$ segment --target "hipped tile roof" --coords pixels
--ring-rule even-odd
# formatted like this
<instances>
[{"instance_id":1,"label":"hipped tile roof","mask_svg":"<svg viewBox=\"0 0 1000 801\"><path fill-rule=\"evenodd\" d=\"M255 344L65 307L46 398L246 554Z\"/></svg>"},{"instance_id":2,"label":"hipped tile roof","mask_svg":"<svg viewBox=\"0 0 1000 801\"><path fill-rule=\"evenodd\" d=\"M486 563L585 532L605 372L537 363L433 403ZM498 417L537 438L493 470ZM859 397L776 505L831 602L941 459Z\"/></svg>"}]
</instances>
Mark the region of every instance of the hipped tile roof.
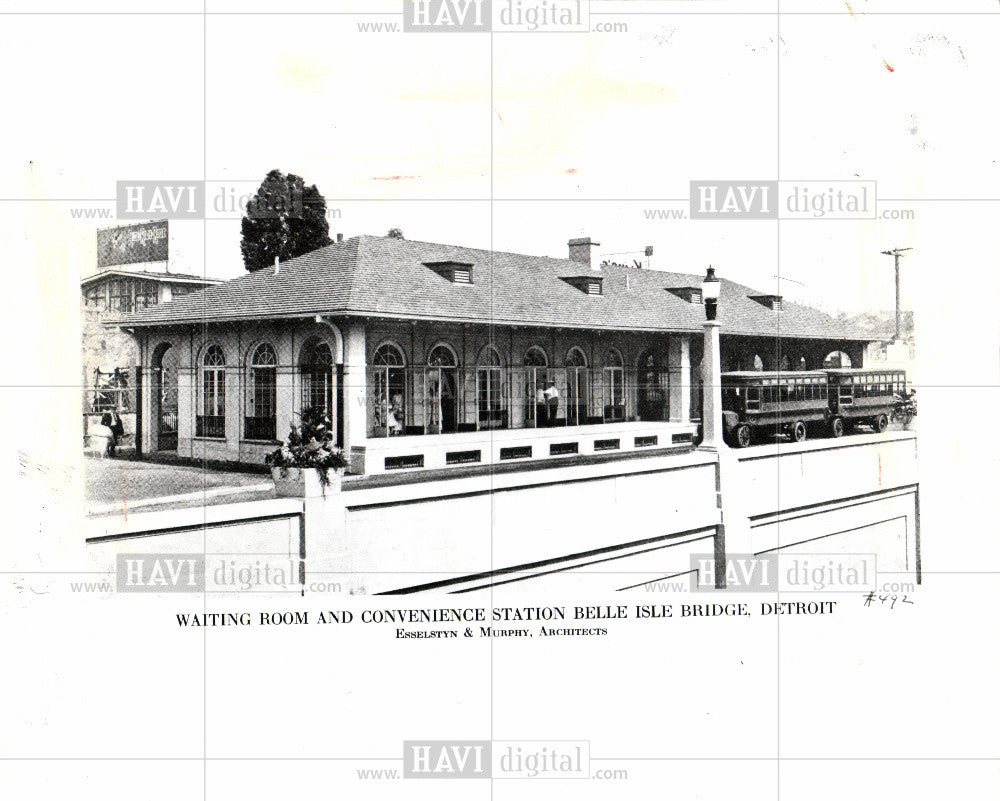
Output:
<instances>
[{"instance_id":1,"label":"hipped tile roof","mask_svg":"<svg viewBox=\"0 0 1000 801\"><path fill-rule=\"evenodd\" d=\"M668 290L700 285L703 276L606 264L592 274L603 277L603 295L587 295L563 279L580 275L588 268L572 260L492 251L395 238L363 235L330 245L280 264L278 272L272 266L125 317L120 324L135 327L311 316L317 314L448 321L491 324L633 331L701 331L704 320L704 307L687 301ZM786 302L779 313L749 298L763 293L723 278L718 315L724 334L863 340L871 338L816 309ZM444 261L474 264L474 284L455 284L425 264Z\"/></svg>"}]
</instances>

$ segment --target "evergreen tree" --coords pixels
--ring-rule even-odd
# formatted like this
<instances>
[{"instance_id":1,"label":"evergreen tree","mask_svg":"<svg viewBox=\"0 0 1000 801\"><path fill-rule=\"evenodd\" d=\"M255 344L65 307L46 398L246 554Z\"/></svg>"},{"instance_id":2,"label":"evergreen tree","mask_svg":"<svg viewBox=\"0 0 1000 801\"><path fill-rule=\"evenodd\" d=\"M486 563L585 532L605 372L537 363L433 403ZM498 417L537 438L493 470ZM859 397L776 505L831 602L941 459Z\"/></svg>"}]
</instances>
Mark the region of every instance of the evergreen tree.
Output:
<instances>
[{"instance_id":1,"label":"evergreen tree","mask_svg":"<svg viewBox=\"0 0 1000 801\"><path fill-rule=\"evenodd\" d=\"M283 261L331 244L326 213L326 201L314 184L307 187L301 177L291 174L285 175L279 170L272 170L267 175L248 205L241 224L242 233L241 250L246 269L252 272L272 265L276 257Z\"/></svg>"}]
</instances>

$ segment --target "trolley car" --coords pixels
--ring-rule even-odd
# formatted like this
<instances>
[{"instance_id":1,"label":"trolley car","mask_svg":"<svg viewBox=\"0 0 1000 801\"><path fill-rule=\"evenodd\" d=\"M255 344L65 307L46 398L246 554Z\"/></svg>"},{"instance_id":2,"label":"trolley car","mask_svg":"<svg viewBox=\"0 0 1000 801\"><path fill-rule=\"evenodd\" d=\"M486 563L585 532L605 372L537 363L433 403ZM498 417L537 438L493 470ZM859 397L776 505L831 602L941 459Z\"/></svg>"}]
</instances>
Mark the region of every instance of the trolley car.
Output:
<instances>
[{"instance_id":1,"label":"trolley car","mask_svg":"<svg viewBox=\"0 0 1000 801\"><path fill-rule=\"evenodd\" d=\"M886 430L897 396L905 392L905 372L900 370L848 369L778 372L731 372L721 374L725 436L737 447L748 447L757 433L787 434L796 442L804 441L809 434L825 433L838 438L859 423L868 425L878 433Z\"/></svg>"}]
</instances>

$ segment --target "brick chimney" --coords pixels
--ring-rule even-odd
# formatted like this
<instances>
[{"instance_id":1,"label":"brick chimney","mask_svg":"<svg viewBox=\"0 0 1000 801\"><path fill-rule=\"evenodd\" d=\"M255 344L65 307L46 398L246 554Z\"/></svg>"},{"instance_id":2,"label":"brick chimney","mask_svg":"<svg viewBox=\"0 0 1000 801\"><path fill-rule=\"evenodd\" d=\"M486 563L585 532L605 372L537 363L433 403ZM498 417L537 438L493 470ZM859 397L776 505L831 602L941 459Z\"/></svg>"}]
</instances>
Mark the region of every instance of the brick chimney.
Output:
<instances>
[{"instance_id":1,"label":"brick chimney","mask_svg":"<svg viewBox=\"0 0 1000 801\"><path fill-rule=\"evenodd\" d=\"M569 253L569 259L582 264L591 269L600 270L600 265L593 263L592 259L593 249L600 246L599 242L592 241L590 237L576 238L570 239L568 243Z\"/></svg>"}]
</instances>

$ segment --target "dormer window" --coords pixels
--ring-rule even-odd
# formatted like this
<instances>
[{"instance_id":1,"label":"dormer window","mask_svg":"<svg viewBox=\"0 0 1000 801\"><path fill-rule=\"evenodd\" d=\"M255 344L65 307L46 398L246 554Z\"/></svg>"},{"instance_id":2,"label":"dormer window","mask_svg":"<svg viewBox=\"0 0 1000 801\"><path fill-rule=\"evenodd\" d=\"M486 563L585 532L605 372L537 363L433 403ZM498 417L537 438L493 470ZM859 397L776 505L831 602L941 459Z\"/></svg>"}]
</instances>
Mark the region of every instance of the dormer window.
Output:
<instances>
[{"instance_id":1,"label":"dormer window","mask_svg":"<svg viewBox=\"0 0 1000 801\"><path fill-rule=\"evenodd\" d=\"M473 264L454 261L439 261L435 262L424 262L423 264L451 282L457 284L464 284L468 285L473 283Z\"/></svg>"},{"instance_id":2,"label":"dormer window","mask_svg":"<svg viewBox=\"0 0 1000 801\"><path fill-rule=\"evenodd\" d=\"M684 287L668 288L668 291L686 301L693 304L702 304L702 292L700 287L688 287Z\"/></svg>"},{"instance_id":3,"label":"dormer window","mask_svg":"<svg viewBox=\"0 0 1000 801\"><path fill-rule=\"evenodd\" d=\"M770 309L776 311L781 311L782 307L782 296L778 295L756 295L754 296L748 296L753 300Z\"/></svg>"},{"instance_id":4,"label":"dormer window","mask_svg":"<svg viewBox=\"0 0 1000 801\"><path fill-rule=\"evenodd\" d=\"M561 277L563 280L588 295L597 296L603 295L603 276L584 275L580 276Z\"/></svg>"}]
</instances>

